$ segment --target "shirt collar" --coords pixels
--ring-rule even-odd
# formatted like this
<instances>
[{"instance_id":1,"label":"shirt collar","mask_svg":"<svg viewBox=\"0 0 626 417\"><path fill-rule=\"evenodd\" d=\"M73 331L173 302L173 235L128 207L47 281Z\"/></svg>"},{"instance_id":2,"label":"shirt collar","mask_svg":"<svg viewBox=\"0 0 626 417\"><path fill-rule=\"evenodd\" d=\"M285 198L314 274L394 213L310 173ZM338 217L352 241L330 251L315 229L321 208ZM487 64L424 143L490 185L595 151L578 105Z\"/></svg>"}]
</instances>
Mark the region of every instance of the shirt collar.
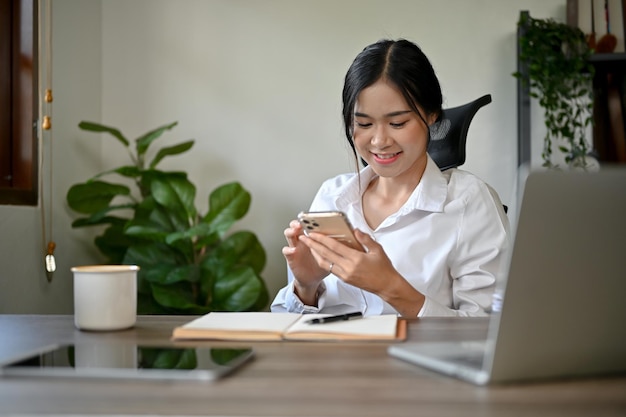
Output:
<instances>
[{"instance_id":1,"label":"shirt collar","mask_svg":"<svg viewBox=\"0 0 626 417\"><path fill-rule=\"evenodd\" d=\"M431 157L427 155L428 159L426 168L420 182L407 201L399 211L398 214L402 215L415 210L434 212L442 212L447 196L447 179ZM344 210L348 207L356 203L360 204L360 200L363 193L371 181L376 175L370 166L367 166L361 170L359 175L353 175L336 195L336 205L339 210Z\"/></svg>"},{"instance_id":2,"label":"shirt collar","mask_svg":"<svg viewBox=\"0 0 626 417\"><path fill-rule=\"evenodd\" d=\"M445 175L441 171L432 158L428 154L428 160L426 168L420 182L405 205L401 210L418 210L434 212L442 212L447 198L448 186L448 182Z\"/></svg>"}]
</instances>

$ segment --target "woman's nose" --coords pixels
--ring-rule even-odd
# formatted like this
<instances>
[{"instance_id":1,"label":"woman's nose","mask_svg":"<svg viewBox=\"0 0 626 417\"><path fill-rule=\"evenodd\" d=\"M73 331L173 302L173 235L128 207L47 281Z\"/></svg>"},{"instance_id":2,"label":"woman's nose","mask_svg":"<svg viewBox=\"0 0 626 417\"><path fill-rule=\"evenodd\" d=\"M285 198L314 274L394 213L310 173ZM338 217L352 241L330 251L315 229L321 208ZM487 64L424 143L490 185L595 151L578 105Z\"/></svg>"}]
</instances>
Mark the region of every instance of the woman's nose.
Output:
<instances>
[{"instance_id":1,"label":"woman's nose","mask_svg":"<svg viewBox=\"0 0 626 417\"><path fill-rule=\"evenodd\" d=\"M379 148L383 148L388 145L389 139L386 132L386 131L383 126L379 126L374 129L373 134L371 140L371 144Z\"/></svg>"}]
</instances>

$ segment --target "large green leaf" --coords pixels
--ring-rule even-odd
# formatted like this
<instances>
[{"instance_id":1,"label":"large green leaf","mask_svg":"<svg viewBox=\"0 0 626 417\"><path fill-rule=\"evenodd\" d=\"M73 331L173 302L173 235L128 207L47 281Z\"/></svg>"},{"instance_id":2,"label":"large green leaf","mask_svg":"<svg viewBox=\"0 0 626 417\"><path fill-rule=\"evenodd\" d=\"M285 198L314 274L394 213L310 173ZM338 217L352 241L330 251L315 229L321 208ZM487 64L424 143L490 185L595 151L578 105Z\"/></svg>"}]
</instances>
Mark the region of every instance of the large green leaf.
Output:
<instances>
[{"instance_id":1,"label":"large green leaf","mask_svg":"<svg viewBox=\"0 0 626 417\"><path fill-rule=\"evenodd\" d=\"M186 239L193 240L202 239L203 246L211 245L219 240L219 236L216 232L212 226L204 223L200 223L192 227L185 231L172 233L167 236L165 240L167 244L172 244L182 239Z\"/></svg>"},{"instance_id":2,"label":"large green leaf","mask_svg":"<svg viewBox=\"0 0 626 417\"><path fill-rule=\"evenodd\" d=\"M141 175L139 179L139 185L141 193L144 198L152 198L151 192L152 182L158 180L166 182L177 181L188 182L187 174L183 172L166 172L153 169L141 170Z\"/></svg>"},{"instance_id":3,"label":"large green leaf","mask_svg":"<svg viewBox=\"0 0 626 417\"><path fill-rule=\"evenodd\" d=\"M171 212L157 203L150 197L143 201L139 208L135 211L135 217L128 224L127 229L127 233L137 237L141 237L155 241L168 243L166 244L179 252L187 262L193 263L195 258L194 249L194 244L189 240L180 239L170 242L166 239L171 235L173 230L184 229L185 225L181 224L177 225L173 223L177 219L172 219Z\"/></svg>"},{"instance_id":4,"label":"large green leaf","mask_svg":"<svg viewBox=\"0 0 626 417\"><path fill-rule=\"evenodd\" d=\"M124 260L124 264L135 264L147 270L150 265L156 265L167 264L174 265L178 264L180 260L177 256L176 252L172 250L172 248L166 245L157 243L144 243L131 246L127 251Z\"/></svg>"},{"instance_id":5,"label":"large green leaf","mask_svg":"<svg viewBox=\"0 0 626 417\"><path fill-rule=\"evenodd\" d=\"M239 231L226 238L208 254L202 262L202 266L207 269L215 271L217 276L221 276L237 265L246 265L251 267L255 273L260 274L264 267L266 262L266 252L254 233L247 231Z\"/></svg>"},{"instance_id":6,"label":"large green leaf","mask_svg":"<svg viewBox=\"0 0 626 417\"><path fill-rule=\"evenodd\" d=\"M181 282L188 282L195 283L199 281L200 269L198 266L192 264L190 265L184 265L180 266L174 265L158 265L146 267L146 273L143 277L148 281L155 283L165 285L169 285Z\"/></svg>"},{"instance_id":7,"label":"large green leaf","mask_svg":"<svg viewBox=\"0 0 626 417\"><path fill-rule=\"evenodd\" d=\"M153 141L161 136L165 130L169 130L176 126L178 122L174 122L167 125L162 126L148 132L143 135L135 140L136 144L136 151L139 156L144 155L150 145Z\"/></svg>"},{"instance_id":8,"label":"large green leaf","mask_svg":"<svg viewBox=\"0 0 626 417\"><path fill-rule=\"evenodd\" d=\"M195 205L195 187L187 178L172 177L168 178L156 178L151 181L151 191L152 195L156 201L167 209L178 230L186 230L190 225L196 214Z\"/></svg>"},{"instance_id":9,"label":"large green leaf","mask_svg":"<svg viewBox=\"0 0 626 417\"><path fill-rule=\"evenodd\" d=\"M268 305L270 301L269 292L266 285L264 280L260 277L260 283L262 287L259 291L258 297L254 304L245 311L263 311Z\"/></svg>"},{"instance_id":10,"label":"large green leaf","mask_svg":"<svg viewBox=\"0 0 626 417\"><path fill-rule=\"evenodd\" d=\"M154 298L158 303L167 308L183 311L189 314L205 314L209 312L211 308L198 305L195 300L195 295L190 286L183 283L176 283L178 284L164 286L157 284L152 284L152 293Z\"/></svg>"},{"instance_id":11,"label":"large green leaf","mask_svg":"<svg viewBox=\"0 0 626 417\"><path fill-rule=\"evenodd\" d=\"M126 232L129 235L146 239L158 242L165 242L165 238L174 228L169 217L163 208L157 204L151 204L145 199L141 206L136 209L134 218L127 223Z\"/></svg>"},{"instance_id":12,"label":"large green leaf","mask_svg":"<svg viewBox=\"0 0 626 417\"><path fill-rule=\"evenodd\" d=\"M151 169L155 168L158 164L164 157L169 156L180 154L185 152L191 148L194 144L194 140L190 140L170 147L166 147L159 150L159 151L149 166Z\"/></svg>"},{"instance_id":13,"label":"large green leaf","mask_svg":"<svg viewBox=\"0 0 626 417\"><path fill-rule=\"evenodd\" d=\"M114 184L101 181L94 181L73 185L68 191L66 198L69 206L74 210L80 213L87 214L99 212L106 209L109 205L113 198L117 196L130 194L130 190L127 186L119 184Z\"/></svg>"},{"instance_id":14,"label":"large green leaf","mask_svg":"<svg viewBox=\"0 0 626 417\"><path fill-rule=\"evenodd\" d=\"M86 227L98 225L109 224L116 224L121 226L125 225L128 221L128 219L115 216L103 216L101 211L90 216L91 217L79 218L72 222L72 227L75 228Z\"/></svg>"},{"instance_id":15,"label":"large green leaf","mask_svg":"<svg viewBox=\"0 0 626 417\"><path fill-rule=\"evenodd\" d=\"M198 288L200 293L199 296L199 300L203 300L203 305L211 305L213 294L213 289L216 278L216 271L208 269L200 265L199 273L200 271L199 280L199 284Z\"/></svg>"},{"instance_id":16,"label":"large green leaf","mask_svg":"<svg viewBox=\"0 0 626 417\"><path fill-rule=\"evenodd\" d=\"M243 188L239 182L232 182L221 186L216 189L210 194L209 201L209 211L202 221L213 226L220 234L224 233L238 220L245 216L248 211L250 205L251 199L250 193Z\"/></svg>"},{"instance_id":17,"label":"large green leaf","mask_svg":"<svg viewBox=\"0 0 626 417\"><path fill-rule=\"evenodd\" d=\"M111 134L119 140L125 147L129 147L129 142L121 133L117 128L110 127L100 124L92 122L81 121L78 126L83 130L95 132L106 132Z\"/></svg>"},{"instance_id":18,"label":"large green leaf","mask_svg":"<svg viewBox=\"0 0 626 417\"><path fill-rule=\"evenodd\" d=\"M263 286L259 278L250 267L237 267L224 276L220 276L215 283L212 298L211 306L213 311L244 311L250 308L256 301Z\"/></svg>"},{"instance_id":19,"label":"large green leaf","mask_svg":"<svg viewBox=\"0 0 626 417\"><path fill-rule=\"evenodd\" d=\"M199 282L200 272L200 268L194 264L190 264L177 267L168 274L167 279L167 284L171 283L180 282L188 282L195 283Z\"/></svg>"},{"instance_id":20,"label":"large green leaf","mask_svg":"<svg viewBox=\"0 0 626 417\"><path fill-rule=\"evenodd\" d=\"M171 263L163 263L161 264L147 264L143 265L140 271L140 277L142 282L145 282L161 284L168 284L167 276L171 273L170 272L176 269L178 265ZM143 288L145 291L146 287Z\"/></svg>"},{"instance_id":21,"label":"large green leaf","mask_svg":"<svg viewBox=\"0 0 626 417\"><path fill-rule=\"evenodd\" d=\"M164 242L167 235L167 233L158 228L151 225L141 225L134 223L125 228L125 234L135 237L156 242Z\"/></svg>"},{"instance_id":22,"label":"large green leaf","mask_svg":"<svg viewBox=\"0 0 626 417\"><path fill-rule=\"evenodd\" d=\"M138 224L142 225L147 223L159 228L163 231L170 233L176 230L176 226L173 222L166 208L157 203L152 196L148 196L136 207L134 219L130 224Z\"/></svg>"},{"instance_id":23,"label":"large green leaf","mask_svg":"<svg viewBox=\"0 0 626 417\"><path fill-rule=\"evenodd\" d=\"M145 290L138 288L137 307L137 314L143 315L166 314L173 314L177 312L164 307L157 303L152 296L152 289L149 283L146 283Z\"/></svg>"},{"instance_id":24,"label":"large green leaf","mask_svg":"<svg viewBox=\"0 0 626 417\"><path fill-rule=\"evenodd\" d=\"M107 175L113 174L117 174L129 178L136 178L141 176L143 171L136 166L132 165L127 165L129 166L124 166L102 172L94 176L90 181L93 181L99 178L101 178Z\"/></svg>"},{"instance_id":25,"label":"large green leaf","mask_svg":"<svg viewBox=\"0 0 626 417\"><path fill-rule=\"evenodd\" d=\"M95 238L94 242L96 246L108 259L109 263L116 264L125 264L124 259L128 248L133 242L130 238L123 233L123 224L115 223L105 229L102 235ZM133 262L127 263L132 264Z\"/></svg>"}]
</instances>

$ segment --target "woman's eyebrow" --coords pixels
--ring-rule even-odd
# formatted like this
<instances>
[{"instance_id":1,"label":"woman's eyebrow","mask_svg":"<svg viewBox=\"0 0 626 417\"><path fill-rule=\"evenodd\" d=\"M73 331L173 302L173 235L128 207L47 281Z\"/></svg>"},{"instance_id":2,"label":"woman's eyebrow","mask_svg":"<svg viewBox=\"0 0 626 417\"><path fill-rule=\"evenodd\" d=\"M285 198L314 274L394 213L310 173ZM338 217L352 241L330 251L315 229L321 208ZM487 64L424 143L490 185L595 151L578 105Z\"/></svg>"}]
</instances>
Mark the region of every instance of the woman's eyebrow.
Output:
<instances>
[{"instance_id":1,"label":"woman's eyebrow","mask_svg":"<svg viewBox=\"0 0 626 417\"><path fill-rule=\"evenodd\" d=\"M393 117L399 116L407 113L411 113L413 111L411 110L402 110L400 111L396 111L385 114L384 117L388 118ZM372 117L364 113L359 112L355 112L354 115L356 117L372 118Z\"/></svg>"},{"instance_id":2,"label":"woman's eyebrow","mask_svg":"<svg viewBox=\"0 0 626 417\"><path fill-rule=\"evenodd\" d=\"M386 114L385 117L393 117L398 116L412 112L412 110L400 110L402 111L397 111Z\"/></svg>"}]
</instances>

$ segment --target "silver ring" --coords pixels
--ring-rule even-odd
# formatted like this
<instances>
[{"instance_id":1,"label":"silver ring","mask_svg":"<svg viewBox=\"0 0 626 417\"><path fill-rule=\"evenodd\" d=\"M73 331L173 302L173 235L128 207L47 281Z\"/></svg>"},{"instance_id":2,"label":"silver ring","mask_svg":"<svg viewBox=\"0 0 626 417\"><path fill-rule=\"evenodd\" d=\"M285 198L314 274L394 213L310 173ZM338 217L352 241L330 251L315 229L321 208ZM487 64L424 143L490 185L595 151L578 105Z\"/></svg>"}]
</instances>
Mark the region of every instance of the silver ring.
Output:
<instances>
[{"instance_id":1,"label":"silver ring","mask_svg":"<svg viewBox=\"0 0 626 417\"><path fill-rule=\"evenodd\" d=\"M335 264L331 262L329 268L329 273L332 273L332 269L334 265Z\"/></svg>"}]
</instances>

